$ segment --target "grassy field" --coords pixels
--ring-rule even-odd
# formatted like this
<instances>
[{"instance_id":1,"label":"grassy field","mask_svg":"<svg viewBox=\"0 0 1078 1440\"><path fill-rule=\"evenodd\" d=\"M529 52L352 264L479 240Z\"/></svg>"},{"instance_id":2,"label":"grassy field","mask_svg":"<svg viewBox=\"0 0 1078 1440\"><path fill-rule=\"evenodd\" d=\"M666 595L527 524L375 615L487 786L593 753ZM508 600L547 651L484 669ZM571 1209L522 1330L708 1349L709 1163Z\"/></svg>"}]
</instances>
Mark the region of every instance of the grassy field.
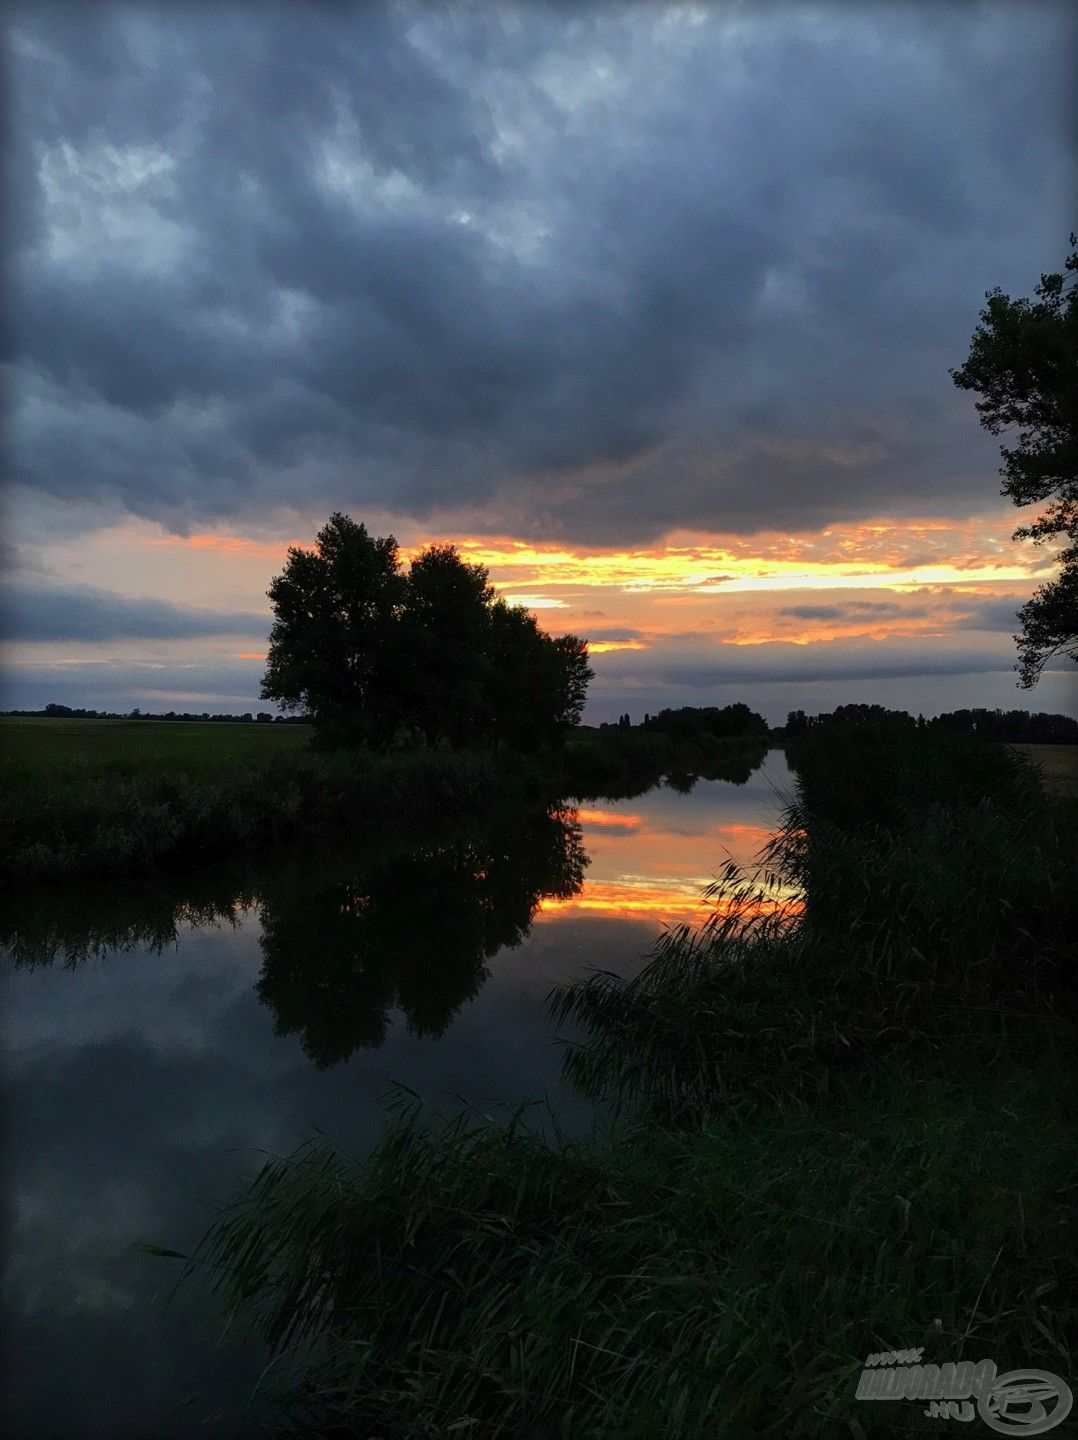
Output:
<instances>
[{"instance_id":1,"label":"grassy field","mask_svg":"<svg viewBox=\"0 0 1078 1440\"><path fill-rule=\"evenodd\" d=\"M228 764L254 756L285 753L307 746L313 732L310 726L290 724L46 718L0 716L0 765L30 766L38 770L74 766L95 767L113 764L194 769Z\"/></svg>"},{"instance_id":2,"label":"grassy field","mask_svg":"<svg viewBox=\"0 0 1078 1440\"><path fill-rule=\"evenodd\" d=\"M501 796L538 796L544 777L515 757L423 750L378 754L362 751L323 753L310 747L311 730L304 726L240 723L30 719L6 718L0 729L0 885L143 875L220 862L345 827L352 832L387 814L406 820L467 814Z\"/></svg>"},{"instance_id":3,"label":"grassy field","mask_svg":"<svg viewBox=\"0 0 1078 1440\"><path fill-rule=\"evenodd\" d=\"M354 829L388 814L417 820L491 804L500 797L552 803L567 797L641 793L670 773L745 781L763 759L768 742L752 736L694 743L668 736L612 731L570 742L563 750L523 755L504 750L468 751L410 745L377 752L361 749L330 752L313 746L314 727L292 724L0 717L0 884L128 876L236 857L341 825Z\"/></svg>"},{"instance_id":4,"label":"grassy field","mask_svg":"<svg viewBox=\"0 0 1078 1440\"><path fill-rule=\"evenodd\" d=\"M868 1353L924 1346L926 1364L992 1357L1001 1371L1029 1365L1071 1377L1076 1267L1065 1240L1074 1103L1065 1083L1076 931L1074 806L1052 804L1024 758L971 738L840 730L790 748L800 793L757 878L728 873L714 894L714 918L700 930L672 929L631 981L603 971L555 995L554 1012L581 1036L567 1051L567 1077L583 1091L615 1106L613 1127L586 1144L541 1140L523 1122L433 1124L413 1105L361 1167L320 1141L294 1157L274 1161L212 1227L194 1264L280 1353L284 1407L300 1433L428 1438L459 1433L519 1440L777 1440L945 1434L916 1403L856 1401L857 1378ZM780 917L764 904L779 883L805 901Z\"/></svg>"},{"instance_id":5,"label":"grassy field","mask_svg":"<svg viewBox=\"0 0 1078 1440\"><path fill-rule=\"evenodd\" d=\"M1017 751L1026 754L1041 771L1046 785L1051 789L1061 794L1078 795L1078 745L1023 744L1012 747Z\"/></svg>"}]
</instances>

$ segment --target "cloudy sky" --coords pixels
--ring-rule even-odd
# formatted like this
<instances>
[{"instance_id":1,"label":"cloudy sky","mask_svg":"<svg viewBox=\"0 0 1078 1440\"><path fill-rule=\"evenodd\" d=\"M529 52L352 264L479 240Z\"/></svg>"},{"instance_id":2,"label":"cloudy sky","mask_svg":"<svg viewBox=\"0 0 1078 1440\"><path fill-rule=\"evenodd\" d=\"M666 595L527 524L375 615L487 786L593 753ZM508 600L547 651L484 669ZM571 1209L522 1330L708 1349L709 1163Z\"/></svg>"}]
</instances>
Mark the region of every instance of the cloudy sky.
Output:
<instances>
[{"instance_id":1,"label":"cloudy sky","mask_svg":"<svg viewBox=\"0 0 1078 1440\"><path fill-rule=\"evenodd\" d=\"M1074 217L1074 22L1056 5L555 5L308 5L14 5L6 13L4 393L7 401L2 620L9 706L65 704L207 711L255 709L269 622L266 588L291 543L305 544L338 508L406 547L452 539L549 627L590 637L596 673L588 719L742 698L771 717L863 698L932 712L971 703L1075 711L1073 676L1057 669L1028 697L1014 688L1014 609L1050 571L1050 555L1009 540L1022 516L999 497L997 447L947 373L963 361L985 289L1028 294L1042 271L1061 267Z\"/></svg>"}]
</instances>

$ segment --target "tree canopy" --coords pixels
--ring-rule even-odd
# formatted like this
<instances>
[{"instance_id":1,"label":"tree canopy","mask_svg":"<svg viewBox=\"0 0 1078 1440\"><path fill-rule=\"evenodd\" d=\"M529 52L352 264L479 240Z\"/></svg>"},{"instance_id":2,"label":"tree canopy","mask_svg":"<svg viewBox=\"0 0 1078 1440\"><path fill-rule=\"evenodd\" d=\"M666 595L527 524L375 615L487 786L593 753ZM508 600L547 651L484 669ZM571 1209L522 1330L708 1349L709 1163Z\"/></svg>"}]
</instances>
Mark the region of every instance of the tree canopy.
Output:
<instances>
[{"instance_id":1,"label":"tree canopy","mask_svg":"<svg viewBox=\"0 0 1078 1440\"><path fill-rule=\"evenodd\" d=\"M261 695L286 709L306 711L324 738L334 743L384 745L400 736L421 736L430 744L502 743L522 750L559 743L565 726L579 723L591 674L585 641L571 635L553 637L545 633L530 614L497 598L484 567L465 562L451 545L430 545L404 571L395 538L373 538L363 525L338 512L318 534L315 550L290 547L286 565L268 589L275 615Z\"/></svg>"},{"instance_id":2,"label":"tree canopy","mask_svg":"<svg viewBox=\"0 0 1078 1440\"><path fill-rule=\"evenodd\" d=\"M723 707L682 707L678 709L664 709L655 715L646 715L642 726L645 730L689 738L703 734L719 738L756 734L765 737L769 728L766 719L743 703L739 702Z\"/></svg>"},{"instance_id":3,"label":"tree canopy","mask_svg":"<svg viewBox=\"0 0 1078 1440\"><path fill-rule=\"evenodd\" d=\"M1065 535L1069 543L1061 550L1059 577L1041 586L1018 613L1022 631L1018 636L1020 686L1032 688L1048 660L1059 653L1078 661L1078 286L1071 277L1078 268L1078 237L1073 235L1063 274L1043 274L1033 299L1012 299L998 288L989 292L964 365L950 372L956 385L981 395L976 407L983 427L994 436L1018 430L1015 444L1001 446L1003 490L1018 506L1048 503L1042 515L1016 531L1014 539L1029 539L1038 545Z\"/></svg>"}]
</instances>

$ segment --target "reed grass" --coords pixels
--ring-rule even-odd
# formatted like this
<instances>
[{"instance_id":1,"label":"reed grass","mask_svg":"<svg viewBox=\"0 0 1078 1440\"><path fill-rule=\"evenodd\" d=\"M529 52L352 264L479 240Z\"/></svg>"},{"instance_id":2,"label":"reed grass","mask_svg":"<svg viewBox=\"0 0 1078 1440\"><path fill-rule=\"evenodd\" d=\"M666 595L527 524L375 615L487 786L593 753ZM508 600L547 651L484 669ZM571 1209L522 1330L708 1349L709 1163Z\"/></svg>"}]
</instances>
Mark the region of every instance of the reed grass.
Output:
<instances>
[{"instance_id":1,"label":"reed grass","mask_svg":"<svg viewBox=\"0 0 1078 1440\"><path fill-rule=\"evenodd\" d=\"M920 738L893 764L878 815L836 791L869 752L884 758L873 737L849 736L802 754L798 796L756 876L727 870L713 894L714 916L701 931L671 930L636 980L598 973L553 997L554 1013L584 1032L566 1054L570 1079L610 1107L588 1144L537 1135L522 1111L507 1124L433 1123L414 1105L399 1115L370 1159L356 1165L322 1142L267 1164L251 1188L220 1214L189 1265L211 1279L228 1311L254 1325L281 1359L280 1432L391 1438L444 1436L731 1439L927 1434L918 1408L903 1401L870 1406L853 1399L858 1372L868 1352L925 1346L925 1361L994 1358L1002 1369L1030 1365L1070 1375L1076 1268L1064 1234L1073 1194L1066 1051L1071 1032L1073 817L1046 806L1017 761L948 751Z\"/></svg>"},{"instance_id":2,"label":"reed grass","mask_svg":"<svg viewBox=\"0 0 1078 1440\"><path fill-rule=\"evenodd\" d=\"M27 763L7 766L0 802L0 875L8 884L145 874L204 864L233 856L255 853L337 827L355 828L388 817L394 821L468 815L500 798L533 798L550 788L539 768L507 754L421 750L377 755L363 750L328 754L295 748L292 752L248 757L192 769L119 760L96 765L57 764L41 769Z\"/></svg>"},{"instance_id":3,"label":"reed grass","mask_svg":"<svg viewBox=\"0 0 1078 1440\"><path fill-rule=\"evenodd\" d=\"M523 755L507 750L452 750L417 747L378 752L360 749L331 752L309 748L306 727L172 722L64 721L11 722L0 723L0 887L50 882L150 875L254 854L337 827L375 826L389 817L414 822L472 815L504 799L551 803L565 795L640 794L674 769L745 780L767 751L756 739L716 741L703 749L667 737L630 734L630 744L606 736L576 739L562 750Z\"/></svg>"}]
</instances>

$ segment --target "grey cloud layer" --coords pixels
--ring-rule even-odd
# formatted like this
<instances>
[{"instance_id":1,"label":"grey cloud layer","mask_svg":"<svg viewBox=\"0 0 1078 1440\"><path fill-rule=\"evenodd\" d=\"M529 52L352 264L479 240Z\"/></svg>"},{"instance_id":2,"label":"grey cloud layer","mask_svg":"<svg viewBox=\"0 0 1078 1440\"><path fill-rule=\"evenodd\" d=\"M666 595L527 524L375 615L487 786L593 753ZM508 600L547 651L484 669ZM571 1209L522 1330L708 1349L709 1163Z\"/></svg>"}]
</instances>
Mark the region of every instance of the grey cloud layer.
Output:
<instances>
[{"instance_id":1,"label":"grey cloud layer","mask_svg":"<svg viewBox=\"0 0 1078 1440\"><path fill-rule=\"evenodd\" d=\"M53 496L92 498L181 527L285 506L311 514L371 504L418 516L486 505L486 526L612 542L643 540L683 524L743 530L890 510L992 503L995 454L945 372L962 358L982 291L993 282L1027 288L1065 244L1067 26L1061 10L960 8L663 10L652 6L450 10L432 7L181 7L153 10L28 6L8 20L11 325L5 342L15 480Z\"/></svg>"},{"instance_id":2,"label":"grey cloud layer","mask_svg":"<svg viewBox=\"0 0 1078 1440\"><path fill-rule=\"evenodd\" d=\"M1009 671L1014 663L1009 649L998 644L979 650L955 641L880 644L844 641L817 642L811 646L775 642L752 645L715 644L705 648L684 646L646 652L611 652L593 657L596 693L627 683L655 686L662 693L667 689L700 692L731 684L893 679L912 677L973 675ZM1049 671L1070 668L1060 656L1048 663ZM697 704L706 702L687 696L677 703Z\"/></svg>"},{"instance_id":3,"label":"grey cloud layer","mask_svg":"<svg viewBox=\"0 0 1078 1440\"><path fill-rule=\"evenodd\" d=\"M800 604L780 607L776 614L804 620L836 621L863 625L867 623L927 617L933 615L933 605L902 602L848 600L827 604ZM958 593L951 602L962 607L964 617L951 624L960 629L1014 632L1019 627L1017 612L1021 602L1012 597L983 599L966 597ZM937 591L934 599L937 607L942 598Z\"/></svg>"},{"instance_id":4,"label":"grey cloud layer","mask_svg":"<svg viewBox=\"0 0 1078 1440\"><path fill-rule=\"evenodd\" d=\"M60 641L102 641L133 638L156 639L176 639L220 635L267 637L270 617L248 612L230 613L173 604L150 598L130 598L92 587L64 587L45 584L0 585L0 639L25 642Z\"/></svg>"}]
</instances>

